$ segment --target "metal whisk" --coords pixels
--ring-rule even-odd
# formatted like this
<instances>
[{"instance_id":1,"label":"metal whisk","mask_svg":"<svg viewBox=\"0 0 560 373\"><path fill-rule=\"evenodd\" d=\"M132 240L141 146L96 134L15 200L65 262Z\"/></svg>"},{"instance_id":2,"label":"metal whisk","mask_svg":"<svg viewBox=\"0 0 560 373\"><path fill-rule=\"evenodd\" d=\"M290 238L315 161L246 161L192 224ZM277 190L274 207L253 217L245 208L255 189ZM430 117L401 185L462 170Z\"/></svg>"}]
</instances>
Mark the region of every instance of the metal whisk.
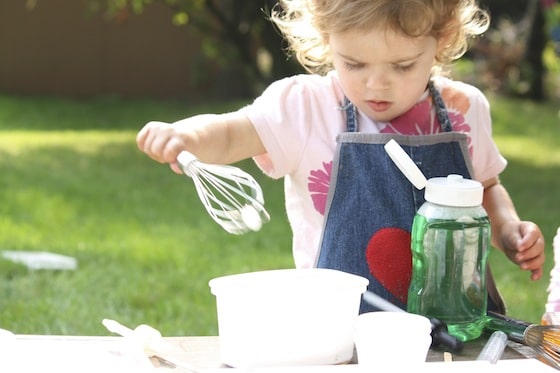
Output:
<instances>
[{"instance_id":1,"label":"metal whisk","mask_svg":"<svg viewBox=\"0 0 560 373\"><path fill-rule=\"evenodd\" d=\"M184 151L177 156L177 161L185 175L191 177L195 185L198 196L209 214L223 229L232 234L241 234L251 231L258 231L264 223L269 221L270 217L264 206L264 200L262 190L260 186L251 175L234 166L209 164L201 162L191 153Z\"/></svg>"},{"instance_id":2,"label":"metal whisk","mask_svg":"<svg viewBox=\"0 0 560 373\"><path fill-rule=\"evenodd\" d=\"M486 324L486 329L496 331L504 331L510 340L520 343L532 348L544 362L553 367L560 370L560 325L546 325L532 324L492 312L488 312Z\"/></svg>"}]
</instances>

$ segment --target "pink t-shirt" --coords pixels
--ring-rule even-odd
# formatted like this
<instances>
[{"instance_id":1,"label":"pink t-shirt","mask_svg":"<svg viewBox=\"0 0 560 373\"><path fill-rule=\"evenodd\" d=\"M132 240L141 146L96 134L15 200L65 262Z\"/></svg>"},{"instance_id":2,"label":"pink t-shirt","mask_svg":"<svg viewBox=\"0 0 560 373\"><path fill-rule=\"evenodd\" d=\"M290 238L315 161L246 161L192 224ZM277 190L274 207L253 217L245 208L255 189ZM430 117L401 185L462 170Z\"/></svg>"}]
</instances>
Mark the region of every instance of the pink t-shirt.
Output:
<instances>
[{"instance_id":1,"label":"pink t-shirt","mask_svg":"<svg viewBox=\"0 0 560 373\"><path fill-rule=\"evenodd\" d=\"M284 178L287 214L293 234L293 254L296 268L310 268L314 265L320 242L332 164L336 146L336 135L346 131L346 115L340 108L344 96L335 71L324 76L312 75L298 75L280 80L272 84L251 104L241 109L254 125L268 153L255 157L256 164L271 178ZM500 154L491 136L491 120L488 101L478 88L442 77L435 77L434 83L445 103L454 130L468 134L468 144L474 170L474 178L482 182L496 176L505 169L507 162ZM422 98L410 111L390 122L375 122L358 111L359 131L369 133L393 133L407 135L417 135L441 132L440 126L433 126L434 111L431 98L426 90Z\"/></svg>"}]
</instances>

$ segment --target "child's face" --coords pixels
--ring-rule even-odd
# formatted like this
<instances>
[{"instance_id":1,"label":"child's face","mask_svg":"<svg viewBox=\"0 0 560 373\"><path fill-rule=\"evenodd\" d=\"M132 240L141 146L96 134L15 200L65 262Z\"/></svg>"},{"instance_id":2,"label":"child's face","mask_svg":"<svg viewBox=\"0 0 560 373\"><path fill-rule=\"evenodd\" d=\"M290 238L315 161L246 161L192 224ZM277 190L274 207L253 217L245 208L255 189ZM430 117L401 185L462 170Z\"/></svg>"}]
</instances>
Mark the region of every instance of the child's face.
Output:
<instances>
[{"instance_id":1,"label":"child's face","mask_svg":"<svg viewBox=\"0 0 560 373\"><path fill-rule=\"evenodd\" d=\"M337 71L342 87L347 97L356 105L359 110L374 120L387 122L406 112L420 99L421 95L425 92L437 51L438 44L436 38L428 36L415 38L410 38L385 29L377 29L370 32L365 32L357 30L331 34L329 40L334 66Z\"/></svg>"}]
</instances>

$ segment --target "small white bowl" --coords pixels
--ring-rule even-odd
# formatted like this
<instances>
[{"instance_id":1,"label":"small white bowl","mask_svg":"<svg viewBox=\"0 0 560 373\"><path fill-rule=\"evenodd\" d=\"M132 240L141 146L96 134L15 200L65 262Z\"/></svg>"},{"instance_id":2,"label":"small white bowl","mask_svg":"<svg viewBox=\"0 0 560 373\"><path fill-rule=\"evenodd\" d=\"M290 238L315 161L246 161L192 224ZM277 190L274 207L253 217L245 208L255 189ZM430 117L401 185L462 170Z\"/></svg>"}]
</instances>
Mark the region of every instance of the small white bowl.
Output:
<instances>
[{"instance_id":1,"label":"small white bowl","mask_svg":"<svg viewBox=\"0 0 560 373\"><path fill-rule=\"evenodd\" d=\"M356 321L355 342L358 361L359 365L375 367L389 365L395 366L400 365L416 365L425 363L432 340L431 335L431 322L427 317L411 313L403 312L379 311L360 314Z\"/></svg>"}]
</instances>

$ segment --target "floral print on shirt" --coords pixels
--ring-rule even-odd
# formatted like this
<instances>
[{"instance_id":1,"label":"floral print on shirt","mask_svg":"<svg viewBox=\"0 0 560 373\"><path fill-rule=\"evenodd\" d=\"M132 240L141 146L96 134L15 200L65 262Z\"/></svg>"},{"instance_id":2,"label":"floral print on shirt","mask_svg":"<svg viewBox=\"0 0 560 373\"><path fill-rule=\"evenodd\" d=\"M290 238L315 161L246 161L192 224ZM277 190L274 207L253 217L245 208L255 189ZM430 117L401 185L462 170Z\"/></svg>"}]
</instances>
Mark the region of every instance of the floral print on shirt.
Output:
<instances>
[{"instance_id":1,"label":"floral print on shirt","mask_svg":"<svg viewBox=\"0 0 560 373\"><path fill-rule=\"evenodd\" d=\"M322 215L324 215L326 206L326 202L329 186L330 177L332 168L332 161L330 162L323 162L323 170L311 170L310 175L308 178L308 187L315 209Z\"/></svg>"},{"instance_id":2,"label":"floral print on shirt","mask_svg":"<svg viewBox=\"0 0 560 373\"><path fill-rule=\"evenodd\" d=\"M432 100L430 96L429 98L418 103L405 113L389 122L385 128L380 131L382 133L390 133L406 135L419 135L434 134L442 132L438 118L432 110ZM447 87L440 92L445 104L451 124L454 131L470 134L471 130L471 126L465 121L465 116L470 107L470 102L467 96L463 92ZM322 163L323 169L311 170L308 179L308 189L316 211L324 216L332 166L332 161ZM469 152L472 157L472 142L469 135L467 141Z\"/></svg>"},{"instance_id":3,"label":"floral print on shirt","mask_svg":"<svg viewBox=\"0 0 560 373\"><path fill-rule=\"evenodd\" d=\"M431 98L418 103L407 112L391 121L380 133L392 133L406 135L421 135L441 133L442 131L439 120L432 110L432 102ZM465 115L468 111L470 107L470 103L468 97L462 92L449 88L445 88L440 92L446 106L449 118L454 131L470 134L471 126L465 121ZM469 136L468 141L469 152L472 156L471 141Z\"/></svg>"}]
</instances>

